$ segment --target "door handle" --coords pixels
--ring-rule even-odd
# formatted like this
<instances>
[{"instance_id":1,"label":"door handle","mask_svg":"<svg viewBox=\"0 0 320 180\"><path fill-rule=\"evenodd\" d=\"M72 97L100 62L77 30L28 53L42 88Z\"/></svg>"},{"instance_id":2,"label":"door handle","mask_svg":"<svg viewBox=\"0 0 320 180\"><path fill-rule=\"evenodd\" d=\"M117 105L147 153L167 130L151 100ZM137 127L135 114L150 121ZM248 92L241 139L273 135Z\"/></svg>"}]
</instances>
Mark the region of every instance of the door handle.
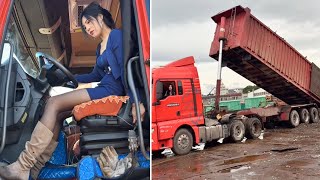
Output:
<instances>
[{"instance_id":1,"label":"door handle","mask_svg":"<svg viewBox=\"0 0 320 180\"><path fill-rule=\"evenodd\" d=\"M177 111L176 115L177 113L177 116L180 116L180 111Z\"/></svg>"}]
</instances>

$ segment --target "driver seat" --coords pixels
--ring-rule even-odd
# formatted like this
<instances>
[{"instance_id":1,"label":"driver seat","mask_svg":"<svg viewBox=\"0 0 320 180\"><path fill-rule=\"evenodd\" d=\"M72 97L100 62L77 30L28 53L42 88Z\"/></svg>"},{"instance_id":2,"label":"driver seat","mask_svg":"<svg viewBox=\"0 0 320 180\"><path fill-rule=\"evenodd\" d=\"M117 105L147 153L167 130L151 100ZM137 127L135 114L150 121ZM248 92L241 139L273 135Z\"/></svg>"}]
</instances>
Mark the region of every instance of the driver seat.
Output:
<instances>
[{"instance_id":1,"label":"driver seat","mask_svg":"<svg viewBox=\"0 0 320 180\"><path fill-rule=\"evenodd\" d=\"M129 103L129 97L125 96L108 96L108 97L83 103L74 107L74 116L80 127L81 134L80 141L80 147L81 155L88 155L97 156L105 146L113 146L116 150L118 154L127 153L129 152L128 145L128 130L133 129L133 120L131 116L131 103Z\"/></svg>"}]
</instances>

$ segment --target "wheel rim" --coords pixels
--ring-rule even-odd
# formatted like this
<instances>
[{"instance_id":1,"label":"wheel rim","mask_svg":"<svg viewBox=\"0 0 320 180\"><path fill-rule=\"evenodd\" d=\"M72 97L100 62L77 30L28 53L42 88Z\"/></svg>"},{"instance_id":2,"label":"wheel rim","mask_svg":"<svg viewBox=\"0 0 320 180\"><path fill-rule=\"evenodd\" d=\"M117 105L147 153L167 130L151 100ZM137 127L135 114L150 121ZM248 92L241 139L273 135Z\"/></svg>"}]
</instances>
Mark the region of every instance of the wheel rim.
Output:
<instances>
[{"instance_id":1,"label":"wheel rim","mask_svg":"<svg viewBox=\"0 0 320 180\"><path fill-rule=\"evenodd\" d=\"M252 132L255 134L259 132L260 128L260 127L259 123L253 123L252 128Z\"/></svg>"},{"instance_id":2,"label":"wheel rim","mask_svg":"<svg viewBox=\"0 0 320 180\"><path fill-rule=\"evenodd\" d=\"M235 129L235 136L240 137L242 132L240 126L236 126Z\"/></svg>"},{"instance_id":3,"label":"wheel rim","mask_svg":"<svg viewBox=\"0 0 320 180\"><path fill-rule=\"evenodd\" d=\"M318 114L316 110L314 109L312 112L312 114L314 118L314 119L318 119Z\"/></svg>"},{"instance_id":4,"label":"wheel rim","mask_svg":"<svg viewBox=\"0 0 320 180\"><path fill-rule=\"evenodd\" d=\"M308 111L306 110L307 111L303 111L302 117L303 115L303 120L306 122L308 122L310 118L309 117Z\"/></svg>"},{"instance_id":5,"label":"wheel rim","mask_svg":"<svg viewBox=\"0 0 320 180\"><path fill-rule=\"evenodd\" d=\"M189 141L190 143L189 137L185 134L183 134L179 136L178 141L178 147L181 149L186 149L189 145Z\"/></svg>"},{"instance_id":6,"label":"wheel rim","mask_svg":"<svg viewBox=\"0 0 320 180\"><path fill-rule=\"evenodd\" d=\"M252 127L252 132L255 133L256 133L256 125L254 123Z\"/></svg>"},{"instance_id":7,"label":"wheel rim","mask_svg":"<svg viewBox=\"0 0 320 180\"><path fill-rule=\"evenodd\" d=\"M296 125L298 122L298 116L295 114L294 114L292 119L294 124Z\"/></svg>"}]
</instances>

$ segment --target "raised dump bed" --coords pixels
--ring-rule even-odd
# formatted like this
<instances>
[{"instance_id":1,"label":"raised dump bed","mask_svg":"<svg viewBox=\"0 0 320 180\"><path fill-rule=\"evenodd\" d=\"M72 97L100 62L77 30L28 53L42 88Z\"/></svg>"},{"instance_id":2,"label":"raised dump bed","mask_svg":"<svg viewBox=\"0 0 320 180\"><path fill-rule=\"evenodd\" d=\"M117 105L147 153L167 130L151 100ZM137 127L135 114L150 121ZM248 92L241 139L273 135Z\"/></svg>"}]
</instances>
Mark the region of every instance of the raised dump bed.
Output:
<instances>
[{"instance_id":1,"label":"raised dump bed","mask_svg":"<svg viewBox=\"0 0 320 180\"><path fill-rule=\"evenodd\" d=\"M290 105L295 104L299 104L316 103L320 106L320 70L315 64L311 63L287 42L250 13L250 9L237 6L231 9L213 16L212 19L217 23L216 32L210 50L210 56L216 59L218 58L219 44L219 33L221 26L221 17L225 17L225 37L226 39L223 54L223 64L254 83Z\"/></svg>"}]
</instances>

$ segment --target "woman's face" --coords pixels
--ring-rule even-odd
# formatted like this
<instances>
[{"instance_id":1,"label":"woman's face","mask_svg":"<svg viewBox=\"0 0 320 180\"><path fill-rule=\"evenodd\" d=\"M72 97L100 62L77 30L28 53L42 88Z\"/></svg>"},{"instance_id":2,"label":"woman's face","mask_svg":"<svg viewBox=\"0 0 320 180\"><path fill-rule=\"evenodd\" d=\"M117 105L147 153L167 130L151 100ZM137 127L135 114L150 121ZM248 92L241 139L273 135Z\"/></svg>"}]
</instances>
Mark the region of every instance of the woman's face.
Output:
<instances>
[{"instance_id":1,"label":"woman's face","mask_svg":"<svg viewBox=\"0 0 320 180\"><path fill-rule=\"evenodd\" d=\"M94 18L89 18L83 17L82 19L82 23L87 34L88 34L92 37L95 38L100 37L102 31L102 27L100 25L98 21L99 19L98 20Z\"/></svg>"},{"instance_id":2,"label":"woman's face","mask_svg":"<svg viewBox=\"0 0 320 180\"><path fill-rule=\"evenodd\" d=\"M169 85L169 89L171 92L172 88L172 85Z\"/></svg>"}]
</instances>

